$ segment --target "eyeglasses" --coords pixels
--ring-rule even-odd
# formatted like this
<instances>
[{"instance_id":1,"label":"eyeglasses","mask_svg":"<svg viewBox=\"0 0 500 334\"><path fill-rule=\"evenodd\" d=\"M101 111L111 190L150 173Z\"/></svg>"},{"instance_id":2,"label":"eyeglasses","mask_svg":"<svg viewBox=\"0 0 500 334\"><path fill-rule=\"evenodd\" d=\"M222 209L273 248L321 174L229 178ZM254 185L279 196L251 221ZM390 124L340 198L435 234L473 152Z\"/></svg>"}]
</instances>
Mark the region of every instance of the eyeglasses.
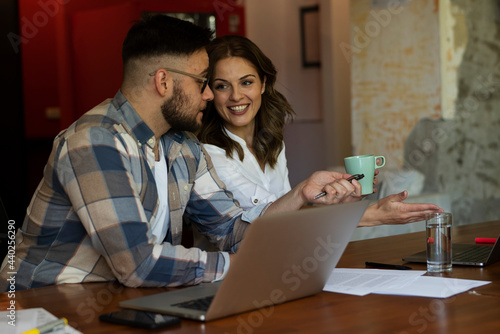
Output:
<instances>
[{"instance_id":1,"label":"eyeglasses","mask_svg":"<svg viewBox=\"0 0 500 334\"><path fill-rule=\"evenodd\" d=\"M180 74L188 76L198 80L202 82L199 82L202 84L201 89L201 90L202 95L208 83L209 79L206 77L201 76L199 75L193 74L179 70L170 68L161 68L164 69L164 70ZM149 74L150 76L154 76L158 70Z\"/></svg>"}]
</instances>

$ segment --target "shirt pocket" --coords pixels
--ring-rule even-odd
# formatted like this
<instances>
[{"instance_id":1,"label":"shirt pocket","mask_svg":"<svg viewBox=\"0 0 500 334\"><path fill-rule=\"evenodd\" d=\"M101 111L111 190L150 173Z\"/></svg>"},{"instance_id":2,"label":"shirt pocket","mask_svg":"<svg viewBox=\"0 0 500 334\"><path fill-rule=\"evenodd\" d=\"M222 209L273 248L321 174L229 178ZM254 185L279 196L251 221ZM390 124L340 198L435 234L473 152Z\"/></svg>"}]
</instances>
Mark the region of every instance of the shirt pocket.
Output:
<instances>
[{"instance_id":1,"label":"shirt pocket","mask_svg":"<svg viewBox=\"0 0 500 334\"><path fill-rule=\"evenodd\" d=\"M268 192L268 191L260 187L256 187L254 194L250 198L252 206L256 206L262 204L267 204L276 200L277 199L276 194Z\"/></svg>"}]
</instances>

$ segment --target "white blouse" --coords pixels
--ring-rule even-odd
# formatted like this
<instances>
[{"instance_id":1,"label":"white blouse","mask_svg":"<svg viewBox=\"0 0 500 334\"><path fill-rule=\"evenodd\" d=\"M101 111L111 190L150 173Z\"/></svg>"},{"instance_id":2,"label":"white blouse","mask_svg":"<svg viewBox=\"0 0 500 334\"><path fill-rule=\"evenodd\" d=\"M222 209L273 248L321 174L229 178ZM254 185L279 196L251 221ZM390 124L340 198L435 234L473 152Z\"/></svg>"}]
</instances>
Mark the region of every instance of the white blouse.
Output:
<instances>
[{"instance_id":1,"label":"white blouse","mask_svg":"<svg viewBox=\"0 0 500 334\"><path fill-rule=\"evenodd\" d=\"M230 138L239 143L243 149L244 153L244 160L240 161L236 151L233 152L233 159L227 158L224 150L214 145L208 144L202 144L209 154L219 177L225 184L228 190L233 193L234 198L238 200L241 207L245 209L249 209L260 204L266 204L274 201L290 191L290 186L284 145L278 157L277 163L272 170L267 163L263 172L256 158L249 150L244 140L226 129L226 132Z\"/></svg>"}]
</instances>

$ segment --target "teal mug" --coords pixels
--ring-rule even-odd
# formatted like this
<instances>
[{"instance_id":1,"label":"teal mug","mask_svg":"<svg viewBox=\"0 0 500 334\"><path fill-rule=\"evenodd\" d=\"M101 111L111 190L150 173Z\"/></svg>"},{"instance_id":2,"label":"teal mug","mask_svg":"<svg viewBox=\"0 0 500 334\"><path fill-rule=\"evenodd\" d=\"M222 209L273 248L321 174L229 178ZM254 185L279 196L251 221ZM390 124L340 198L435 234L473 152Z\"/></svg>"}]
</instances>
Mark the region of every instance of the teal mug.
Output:
<instances>
[{"instance_id":1,"label":"teal mug","mask_svg":"<svg viewBox=\"0 0 500 334\"><path fill-rule=\"evenodd\" d=\"M373 193L373 184L374 180L375 170L384 166L385 164L385 156L363 155L358 156L353 156L344 158L346 172L352 175L357 174L364 174L364 178L358 181L362 187L362 195L367 195ZM377 165L377 159L380 159L380 163Z\"/></svg>"}]
</instances>

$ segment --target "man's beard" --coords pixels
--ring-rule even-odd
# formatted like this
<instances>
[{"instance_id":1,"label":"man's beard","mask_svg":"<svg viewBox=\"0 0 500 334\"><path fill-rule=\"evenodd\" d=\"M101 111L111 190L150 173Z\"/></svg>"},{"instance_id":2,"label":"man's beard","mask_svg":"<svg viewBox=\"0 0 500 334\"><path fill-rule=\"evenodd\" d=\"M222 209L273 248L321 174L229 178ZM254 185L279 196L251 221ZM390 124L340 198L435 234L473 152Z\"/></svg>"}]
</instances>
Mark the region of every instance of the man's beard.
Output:
<instances>
[{"instance_id":1,"label":"man's beard","mask_svg":"<svg viewBox=\"0 0 500 334\"><path fill-rule=\"evenodd\" d=\"M162 114L167 123L171 126L172 129L179 131L185 131L196 132L200 126L197 121L197 112L191 115L193 106L189 104L189 99L177 83L174 83L173 93L172 97L165 102L161 107Z\"/></svg>"}]
</instances>

